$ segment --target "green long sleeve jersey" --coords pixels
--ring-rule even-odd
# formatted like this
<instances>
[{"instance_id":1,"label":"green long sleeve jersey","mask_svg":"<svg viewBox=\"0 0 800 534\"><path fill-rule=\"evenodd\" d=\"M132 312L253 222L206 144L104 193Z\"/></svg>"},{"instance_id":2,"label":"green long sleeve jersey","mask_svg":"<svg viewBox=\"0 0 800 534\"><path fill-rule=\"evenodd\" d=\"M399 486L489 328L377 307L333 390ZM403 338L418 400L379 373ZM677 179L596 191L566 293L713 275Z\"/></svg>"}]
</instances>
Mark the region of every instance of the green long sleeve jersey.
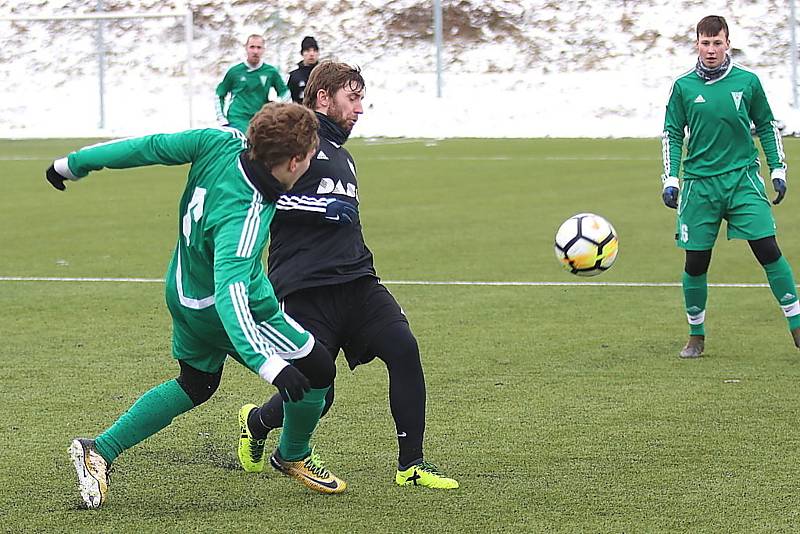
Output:
<instances>
[{"instance_id":1,"label":"green long sleeve jersey","mask_svg":"<svg viewBox=\"0 0 800 534\"><path fill-rule=\"evenodd\" d=\"M252 118L268 100L270 88L274 88L279 98L288 98L288 88L276 68L270 65L263 64L253 69L243 62L230 68L216 89L217 100L216 109L218 120L229 123L243 130ZM232 95L225 111L225 99L228 94Z\"/></svg>"},{"instance_id":2,"label":"green long sleeve jersey","mask_svg":"<svg viewBox=\"0 0 800 534\"><path fill-rule=\"evenodd\" d=\"M264 194L251 181L240 157L247 145L243 133L231 128L196 130L126 139L85 147L55 162L54 166L59 173L71 179L78 179L103 168L118 169L158 164L169 165L191 164L185 189L179 204L178 242L166 275L166 284L176 289L183 315L221 331L221 326L248 367L269 381L287 364L275 354L274 345L259 331L254 314L262 320L277 310L277 301L262 264L262 254L269 237L269 226L275 212L275 203L282 187L260 164L275 190L260 187Z\"/></svg>"},{"instance_id":3,"label":"green long sleeve jersey","mask_svg":"<svg viewBox=\"0 0 800 534\"><path fill-rule=\"evenodd\" d=\"M702 178L721 174L750 165L758 160L758 152L752 137L750 125L754 124L770 169L785 168L783 147L779 131L759 79L754 73L736 64L732 63L727 73L715 80L707 81L698 76L694 70L687 72L673 82L666 110L664 128L662 136L662 152L665 177L679 177L683 143L686 137L687 147L686 155L683 161L683 179Z\"/></svg>"}]
</instances>

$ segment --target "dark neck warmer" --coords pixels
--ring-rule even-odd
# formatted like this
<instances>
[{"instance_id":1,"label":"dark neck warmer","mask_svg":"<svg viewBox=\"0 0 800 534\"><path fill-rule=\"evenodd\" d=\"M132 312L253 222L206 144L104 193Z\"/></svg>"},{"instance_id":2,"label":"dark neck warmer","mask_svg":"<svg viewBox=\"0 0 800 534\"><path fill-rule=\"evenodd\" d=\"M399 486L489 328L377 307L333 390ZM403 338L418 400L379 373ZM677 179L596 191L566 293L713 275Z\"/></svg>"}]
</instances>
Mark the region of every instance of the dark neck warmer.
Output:
<instances>
[{"instance_id":1,"label":"dark neck warmer","mask_svg":"<svg viewBox=\"0 0 800 534\"><path fill-rule=\"evenodd\" d=\"M316 115L319 120L320 124L319 132L320 136L339 145L343 145L347 141L349 134L345 130L326 115L316 111Z\"/></svg>"},{"instance_id":2,"label":"dark neck warmer","mask_svg":"<svg viewBox=\"0 0 800 534\"><path fill-rule=\"evenodd\" d=\"M278 198L285 190L284 186L272 175L263 162L251 160L247 155L247 151L244 151L240 154L239 159L246 176L256 189L261 193L265 200L276 202Z\"/></svg>"},{"instance_id":3,"label":"dark neck warmer","mask_svg":"<svg viewBox=\"0 0 800 534\"><path fill-rule=\"evenodd\" d=\"M727 53L724 60L717 68L707 68L702 62L700 58L698 58L695 70L698 76L707 81L712 81L717 79L727 72L731 62L730 56Z\"/></svg>"}]
</instances>

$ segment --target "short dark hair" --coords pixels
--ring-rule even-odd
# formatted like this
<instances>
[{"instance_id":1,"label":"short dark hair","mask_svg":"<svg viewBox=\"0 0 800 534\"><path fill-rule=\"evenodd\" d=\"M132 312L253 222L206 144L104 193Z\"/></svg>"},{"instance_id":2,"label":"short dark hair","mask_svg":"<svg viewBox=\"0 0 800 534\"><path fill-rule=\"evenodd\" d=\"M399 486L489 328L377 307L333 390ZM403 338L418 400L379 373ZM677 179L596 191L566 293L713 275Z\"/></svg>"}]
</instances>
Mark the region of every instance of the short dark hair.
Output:
<instances>
[{"instance_id":1,"label":"short dark hair","mask_svg":"<svg viewBox=\"0 0 800 534\"><path fill-rule=\"evenodd\" d=\"M346 87L353 91L360 91L365 89L365 82L361 74L360 68L351 66L347 64L331 61L323 61L312 70L305 88L303 104L312 110L316 110L317 102L317 92L324 89L331 98L338 90Z\"/></svg>"},{"instance_id":2,"label":"short dark hair","mask_svg":"<svg viewBox=\"0 0 800 534\"><path fill-rule=\"evenodd\" d=\"M697 40L702 35L712 37L717 35L724 30L726 39L729 39L729 31L727 23L724 17L715 15L709 15L700 20L696 27Z\"/></svg>"},{"instance_id":3,"label":"short dark hair","mask_svg":"<svg viewBox=\"0 0 800 534\"><path fill-rule=\"evenodd\" d=\"M303 158L318 145L318 133L319 123L314 113L310 110L298 104L293 103L273 102L264 105L253 117L247 131L247 136L250 147L248 153L251 159L262 161L269 168L287 161L293 157Z\"/></svg>"}]
</instances>

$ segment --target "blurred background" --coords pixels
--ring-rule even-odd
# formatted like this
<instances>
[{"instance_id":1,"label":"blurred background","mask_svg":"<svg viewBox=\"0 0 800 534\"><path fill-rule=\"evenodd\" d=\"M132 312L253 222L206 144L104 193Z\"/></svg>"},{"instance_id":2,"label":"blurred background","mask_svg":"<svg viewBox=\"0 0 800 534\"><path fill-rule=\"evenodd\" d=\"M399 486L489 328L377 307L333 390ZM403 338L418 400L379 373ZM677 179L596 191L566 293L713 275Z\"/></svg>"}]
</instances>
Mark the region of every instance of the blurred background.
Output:
<instances>
[{"instance_id":1,"label":"blurred background","mask_svg":"<svg viewBox=\"0 0 800 534\"><path fill-rule=\"evenodd\" d=\"M354 136L463 137L652 137L659 136L671 80L695 65L694 26L706 14L720 14L728 19L733 59L759 73L777 118L789 134L800 131L793 80L793 0L734 0L712 7L698 0L367 0L308 0L277 3L241 0L0 0L0 78L4 97L0 103L0 137L115 136L177 130L214 124L214 89L230 66L244 60L244 39L253 32L266 37L265 62L276 66L285 78L300 58L300 41L309 34L319 42L321 59L333 58L361 66L368 84L365 114ZM441 12L441 46L436 47L436 8ZM126 18L80 19L111 14Z\"/></svg>"}]
</instances>

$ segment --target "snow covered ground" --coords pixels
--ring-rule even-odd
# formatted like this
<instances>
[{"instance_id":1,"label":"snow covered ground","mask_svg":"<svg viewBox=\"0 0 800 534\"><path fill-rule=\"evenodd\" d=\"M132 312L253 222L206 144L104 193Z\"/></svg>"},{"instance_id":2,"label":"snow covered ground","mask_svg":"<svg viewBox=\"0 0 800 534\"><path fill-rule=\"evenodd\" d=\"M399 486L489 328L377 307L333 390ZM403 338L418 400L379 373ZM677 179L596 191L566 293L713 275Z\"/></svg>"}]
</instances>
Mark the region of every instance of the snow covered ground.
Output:
<instances>
[{"instance_id":1,"label":"snow covered ground","mask_svg":"<svg viewBox=\"0 0 800 534\"><path fill-rule=\"evenodd\" d=\"M382 47L323 45L323 54L361 66L368 84L365 113L354 132L354 136L429 137L655 137L661 132L664 107L672 79L693 66L696 57L685 39L676 47L673 34L687 35L707 9L700 4L676 12L675 3L664 0L589 2L561 2L581 10L555 8L552 2L526 0L519 4L494 0L521 22L520 34L531 38L518 48L509 40L493 39L454 51L452 46L446 50L442 98L436 98L433 44L398 46L389 35ZM32 24L21 49L32 41L46 43L37 51L0 58L0 78L5 78L0 114L0 137L124 136L189 128L189 99L181 44L138 43L119 38L108 47L115 56L107 70L105 105L106 127L100 130L98 85L91 27L82 22L84 30L67 44L41 25ZM785 123L787 132L800 132L800 113L792 107L791 73L786 59L789 38L782 1L729 1L732 44L737 50L735 58L759 73L777 118ZM215 35L201 34L194 46L197 65L192 92L193 127L214 125L213 91L226 67L240 60L241 48L212 64L200 59L214 53ZM300 55L289 45L276 48L268 59L285 72ZM318 22L308 21L295 33L322 35L327 31ZM413 1L372 0L372 7L413 5ZM629 32L605 28L629 17ZM335 23L344 27L353 16L342 12ZM146 59L135 64L124 62L133 53ZM236 33L247 34L251 28L242 21ZM547 16L551 31L542 33L542 18ZM589 66L580 62L590 55L594 59ZM81 54L62 50L73 45ZM58 59L55 65L46 60L51 54ZM156 75L147 71L147 66L158 67ZM598 55L596 47L604 47L605 55ZM175 65L173 75L163 74Z\"/></svg>"}]
</instances>

